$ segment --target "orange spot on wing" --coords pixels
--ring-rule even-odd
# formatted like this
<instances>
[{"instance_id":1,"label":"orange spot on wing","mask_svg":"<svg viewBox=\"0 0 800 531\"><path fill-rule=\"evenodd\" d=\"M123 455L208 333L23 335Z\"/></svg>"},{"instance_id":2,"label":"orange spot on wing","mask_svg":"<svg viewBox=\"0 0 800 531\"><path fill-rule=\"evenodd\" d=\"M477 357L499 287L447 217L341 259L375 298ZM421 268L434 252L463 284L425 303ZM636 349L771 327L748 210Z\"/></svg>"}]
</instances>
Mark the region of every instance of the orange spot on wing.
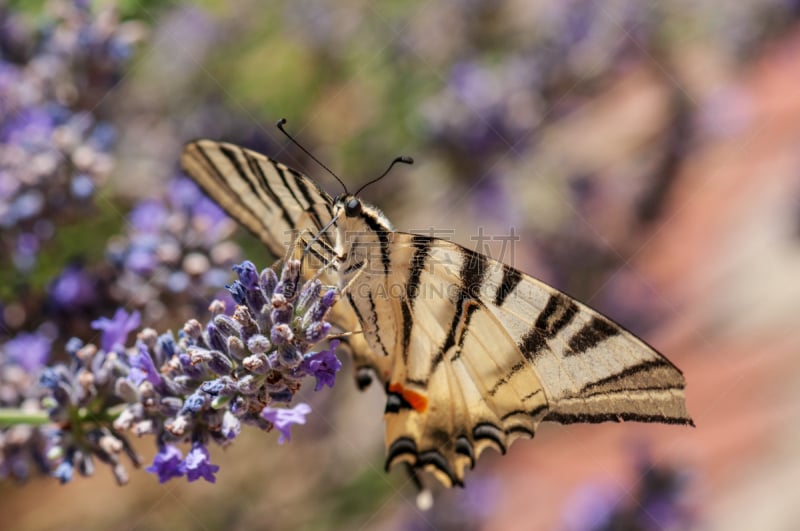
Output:
<instances>
[{"instance_id":1,"label":"orange spot on wing","mask_svg":"<svg viewBox=\"0 0 800 531\"><path fill-rule=\"evenodd\" d=\"M390 384L389 389L390 392L399 394L405 401L409 403L414 410L420 413L426 412L428 401L426 396L413 390L404 388L402 384L398 383L393 384Z\"/></svg>"}]
</instances>

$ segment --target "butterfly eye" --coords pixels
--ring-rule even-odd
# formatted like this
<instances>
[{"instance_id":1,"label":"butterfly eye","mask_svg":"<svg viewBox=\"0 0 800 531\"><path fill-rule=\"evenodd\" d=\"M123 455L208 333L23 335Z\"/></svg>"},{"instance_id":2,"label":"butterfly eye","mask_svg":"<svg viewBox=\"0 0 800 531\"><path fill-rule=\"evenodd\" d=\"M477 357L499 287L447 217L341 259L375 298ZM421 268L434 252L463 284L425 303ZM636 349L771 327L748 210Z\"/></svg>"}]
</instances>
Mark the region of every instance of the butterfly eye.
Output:
<instances>
[{"instance_id":1,"label":"butterfly eye","mask_svg":"<svg viewBox=\"0 0 800 531\"><path fill-rule=\"evenodd\" d=\"M347 217L354 217L361 213L361 202L357 199L353 198L348 201L345 206L345 213Z\"/></svg>"}]
</instances>

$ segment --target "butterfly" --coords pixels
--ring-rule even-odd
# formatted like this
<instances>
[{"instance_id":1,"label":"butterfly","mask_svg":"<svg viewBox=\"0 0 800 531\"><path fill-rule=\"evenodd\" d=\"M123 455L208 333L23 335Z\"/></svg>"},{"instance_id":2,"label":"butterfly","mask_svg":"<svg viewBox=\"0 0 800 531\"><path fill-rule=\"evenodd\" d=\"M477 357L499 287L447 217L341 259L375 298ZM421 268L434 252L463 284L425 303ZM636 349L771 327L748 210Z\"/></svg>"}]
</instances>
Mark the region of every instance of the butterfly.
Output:
<instances>
[{"instance_id":1,"label":"butterfly","mask_svg":"<svg viewBox=\"0 0 800 531\"><path fill-rule=\"evenodd\" d=\"M379 210L346 191L333 199L313 180L275 160L236 145L202 139L185 145L181 166L205 192L229 214L258 237L275 256L284 256L291 241L305 236L305 255L314 259L304 274L316 275L340 289L341 296L328 319L342 331L362 331L345 338L353 359L357 386L364 388L376 377L386 390L386 469L405 461L415 478L416 470L426 470L447 487L463 485L465 473L487 447L503 453L516 438L531 438L542 420L563 423L615 421L636 421L694 425L685 406L685 380L680 370L653 348L606 317L547 284L487 256L442 239L397 231Z\"/></svg>"}]
</instances>

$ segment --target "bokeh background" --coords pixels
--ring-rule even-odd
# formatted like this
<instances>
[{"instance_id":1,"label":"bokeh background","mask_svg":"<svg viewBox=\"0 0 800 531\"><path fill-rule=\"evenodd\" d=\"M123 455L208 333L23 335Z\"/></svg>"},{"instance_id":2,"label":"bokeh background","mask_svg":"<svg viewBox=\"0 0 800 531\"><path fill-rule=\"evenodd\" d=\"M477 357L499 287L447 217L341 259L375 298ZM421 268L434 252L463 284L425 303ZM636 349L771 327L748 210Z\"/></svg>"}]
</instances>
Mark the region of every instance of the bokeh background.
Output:
<instances>
[{"instance_id":1,"label":"bokeh background","mask_svg":"<svg viewBox=\"0 0 800 531\"><path fill-rule=\"evenodd\" d=\"M65 485L35 474L21 485L8 478L0 484L0 529L326 529L791 530L800 526L797 484L800 479L800 331L800 4L791 0L640 1L636 0L371 2L367 0L70 2L63 1L0 4L0 265L1 342L25 332L40 334L53 360L63 356L63 342L72 335L93 338L87 322L120 306L141 310L145 324L165 329L202 312L229 277L228 266L244 256L265 267L273 258L178 180L177 162L183 142L200 137L229 140L264 152L310 175L335 195L339 185L280 135L273 123L286 116L289 130L353 188L378 174L396 154L417 159L364 192L400 229L432 233L492 254L590 304L639 334L683 369L687 380L687 402L697 428L635 424L542 425L534 441L517 442L504 458L487 452L461 490L439 493L432 511L417 510L414 489L401 472L383 473L383 392L375 387L360 394L351 383L348 362L334 389L306 397L315 410L306 426L295 428L291 444L279 446L273 434L245 433L226 451L216 448L212 459L222 467L215 485L174 480L160 486L152 475L134 469L129 486L118 487L107 469ZM151 440L136 443L147 462L156 451Z\"/></svg>"}]
</instances>

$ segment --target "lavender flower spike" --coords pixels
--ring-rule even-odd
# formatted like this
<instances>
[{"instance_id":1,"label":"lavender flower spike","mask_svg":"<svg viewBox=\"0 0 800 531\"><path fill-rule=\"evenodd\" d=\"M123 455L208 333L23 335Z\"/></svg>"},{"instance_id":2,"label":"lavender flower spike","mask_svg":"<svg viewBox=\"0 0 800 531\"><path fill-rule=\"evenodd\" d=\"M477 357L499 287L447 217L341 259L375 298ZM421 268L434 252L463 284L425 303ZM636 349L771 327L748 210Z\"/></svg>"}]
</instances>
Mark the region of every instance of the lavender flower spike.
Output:
<instances>
[{"instance_id":1,"label":"lavender flower spike","mask_svg":"<svg viewBox=\"0 0 800 531\"><path fill-rule=\"evenodd\" d=\"M305 424L307 415L311 412L311 407L307 404L301 403L290 409L266 407L262 410L261 415L264 419L270 422L279 430L281 434L278 440L279 445L291 439L290 428L292 424Z\"/></svg>"}]
</instances>

